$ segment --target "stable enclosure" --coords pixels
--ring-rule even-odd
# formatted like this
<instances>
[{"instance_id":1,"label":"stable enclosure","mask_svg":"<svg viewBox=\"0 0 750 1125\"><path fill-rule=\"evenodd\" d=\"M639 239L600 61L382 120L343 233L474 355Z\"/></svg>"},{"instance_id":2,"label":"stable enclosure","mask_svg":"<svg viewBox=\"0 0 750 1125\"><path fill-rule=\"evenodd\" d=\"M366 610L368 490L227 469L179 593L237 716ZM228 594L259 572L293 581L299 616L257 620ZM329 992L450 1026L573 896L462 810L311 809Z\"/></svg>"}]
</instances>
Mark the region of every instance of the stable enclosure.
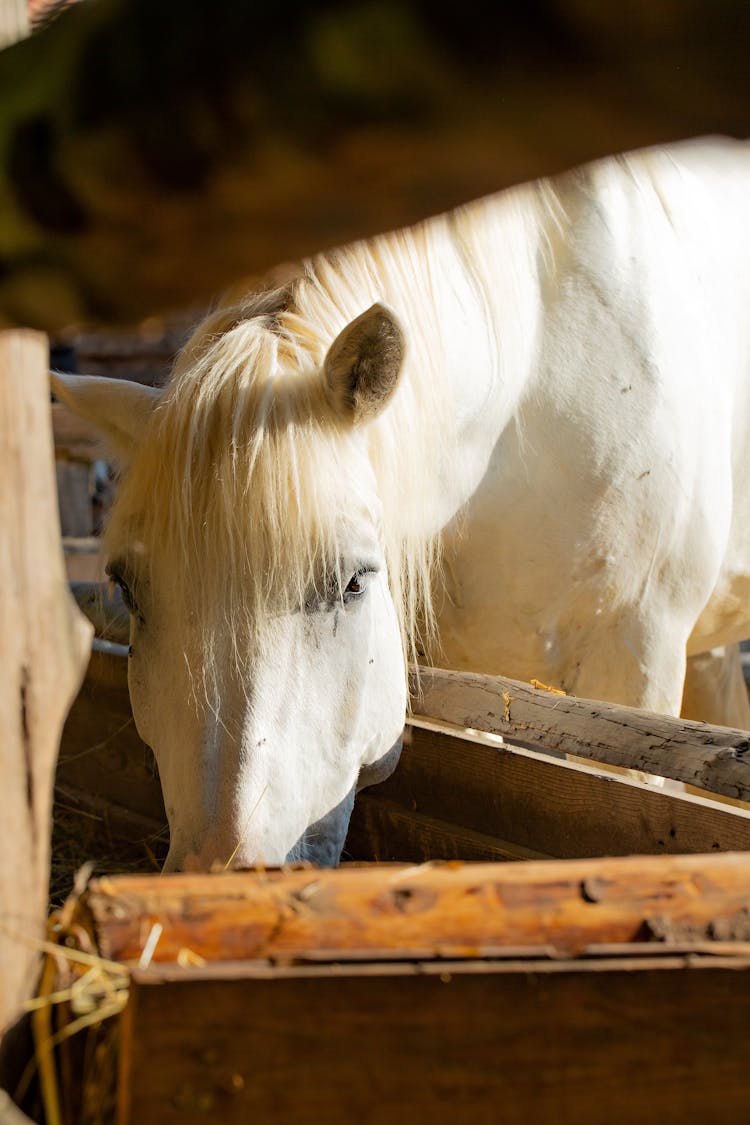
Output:
<instances>
[{"instance_id":1,"label":"stable enclosure","mask_svg":"<svg viewBox=\"0 0 750 1125\"><path fill-rule=\"evenodd\" d=\"M71 883L76 862L91 858L100 872L133 871L85 879L61 914L61 941L101 960L89 1005L117 1014L60 1047L68 1121L162 1122L276 1120L293 1123L414 1120L549 1121L735 1121L748 1094L742 1035L750 1012L750 822L749 733L582 700L513 680L423 668L412 680L413 700L400 765L388 781L359 793L340 871L300 869L155 877L166 850L165 815L153 758L135 732L127 687L128 615L106 587L77 582L73 593L97 631L85 681L64 726L57 777L59 827L95 824L79 856L56 870L58 895ZM58 451L72 438L64 410L54 407ZM79 449L95 457L94 436L78 425ZM92 966L65 970L58 983L69 986ZM79 1020L77 1000L61 1023Z\"/></svg>"}]
</instances>

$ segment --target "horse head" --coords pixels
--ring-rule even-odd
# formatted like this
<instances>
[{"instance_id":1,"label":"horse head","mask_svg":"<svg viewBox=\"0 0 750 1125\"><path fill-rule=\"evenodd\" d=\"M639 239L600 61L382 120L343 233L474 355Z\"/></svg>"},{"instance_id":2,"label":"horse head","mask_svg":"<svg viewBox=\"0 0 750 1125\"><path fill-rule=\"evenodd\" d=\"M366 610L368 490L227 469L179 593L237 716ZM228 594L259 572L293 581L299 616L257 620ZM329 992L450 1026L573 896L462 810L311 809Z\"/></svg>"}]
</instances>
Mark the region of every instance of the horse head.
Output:
<instances>
[{"instance_id":1,"label":"horse head","mask_svg":"<svg viewBox=\"0 0 750 1125\"><path fill-rule=\"evenodd\" d=\"M273 316L217 313L189 341L164 392L118 379L53 375L54 391L67 405L97 425L112 447L122 475L105 538L108 575L120 588L130 614L129 686L136 728L157 759L172 839L166 869L205 869L308 858L335 863L341 851L355 791L393 769L405 714L404 610L399 547L391 541L371 457L371 432L397 390L403 364L404 336L393 313L376 304L344 327L330 345L281 328Z\"/></svg>"}]
</instances>

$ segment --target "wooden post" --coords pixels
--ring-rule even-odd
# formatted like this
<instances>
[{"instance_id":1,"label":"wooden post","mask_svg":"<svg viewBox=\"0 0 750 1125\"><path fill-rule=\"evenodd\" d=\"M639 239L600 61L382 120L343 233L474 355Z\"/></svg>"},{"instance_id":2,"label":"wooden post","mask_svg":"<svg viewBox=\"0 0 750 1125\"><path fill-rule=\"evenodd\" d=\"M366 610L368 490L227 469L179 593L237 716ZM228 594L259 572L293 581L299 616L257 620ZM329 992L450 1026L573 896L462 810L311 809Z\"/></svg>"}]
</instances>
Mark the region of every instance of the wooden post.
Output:
<instances>
[{"instance_id":1,"label":"wooden post","mask_svg":"<svg viewBox=\"0 0 750 1125\"><path fill-rule=\"evenodd\" d=\"M0 50L28 36L30 29L27 0L0 0Z\"/></svg>"},{"instance_id":2,"label":"wooden post","mask_svg":"<svg viewBox=\"0 0 750 1125\"><path fill-rule=\"evenodd\" d=\"M17 1017L23 1002L34 988L39 956L35 943L45 935L47 907L52 789L60 734L67 711L79 687L86 666L91 630L74 606L66 587L54 486L53 446L49 405L47 337L37 332L17 330L0 333L0 651L3 659L0 680L0 814L4 850L0 873L0 1038Z\"/></svg>"}]
</instances>

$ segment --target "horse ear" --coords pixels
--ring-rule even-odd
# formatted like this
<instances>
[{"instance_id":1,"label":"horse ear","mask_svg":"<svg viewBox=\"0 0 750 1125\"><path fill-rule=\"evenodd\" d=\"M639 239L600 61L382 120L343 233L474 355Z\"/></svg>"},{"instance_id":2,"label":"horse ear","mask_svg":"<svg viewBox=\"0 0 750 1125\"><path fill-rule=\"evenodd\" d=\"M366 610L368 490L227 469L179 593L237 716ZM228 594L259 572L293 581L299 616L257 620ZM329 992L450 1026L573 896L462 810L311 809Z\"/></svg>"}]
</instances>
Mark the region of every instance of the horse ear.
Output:
<instances>
[{"instance_id":1,"label":"horse ear","mask_svg":"<svg viewBox=\"0 0 750 1125\"><path fill-rule=\"evenodd\" d=\"M405 337L395 314L377 302L346 326L332 343L325 360L324 373L329 397L338 414L356 424L372 420L382 411L396 388L401 371L405 352Z\"/></svg>"},{"instance_id":2,"label":"horse ear","mask_svg":"<svg viewBox=\"0 0 750 1125\"><path fill-rule=\"evenodd\" d=\"M139 443L146 422L161 396L159 389L124 380L104 377L53 373L50 377L53 393L69 409L94 425L117 457L128 460Z\"/></svg>"}]
</instances>

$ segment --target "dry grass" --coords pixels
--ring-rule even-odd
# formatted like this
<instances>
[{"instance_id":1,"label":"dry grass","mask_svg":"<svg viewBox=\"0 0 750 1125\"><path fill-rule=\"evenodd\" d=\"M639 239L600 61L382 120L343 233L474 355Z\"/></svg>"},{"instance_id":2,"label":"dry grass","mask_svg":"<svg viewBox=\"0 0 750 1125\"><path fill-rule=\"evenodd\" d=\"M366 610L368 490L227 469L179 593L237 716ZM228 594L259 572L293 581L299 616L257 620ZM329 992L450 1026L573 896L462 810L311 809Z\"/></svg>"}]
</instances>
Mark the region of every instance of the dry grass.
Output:
<instances>
[{"instance_id":1,"label":"dry grass","mask_svg":"<svg viewBox=\"0 0 750 1125\"><path fill-rule=\"evenodd\" d=\"M54 1125L110 1125L114 1119L120 1014L127 1000L128 988L127 970L98 958L95 953L78 948L78 932L68 931L76 897L82 892L89 875L139 872L158 873L168 848L168 831L146 820L58 782L55 792L50 883L50 942L43 943L45 958L38 996L29 1003L35 1048L15 1095L44 1115Z\"/></svg>"},{"instance_id":2,"label":"dry grass","mask_svg":"<svg viewBox=\"0 0 750 1125\"><path fill-rule=\"evenodd\" d=\"M55 793L50 882L50 909L59 909L72 891L76 872L86 863L93 863L93 874L137 873L158 873L168 851L168 832L166 824L161 830L122 811L116 811L105 806L95 807L74 790L58 785Z\"/></svg>"}]
</instances>

